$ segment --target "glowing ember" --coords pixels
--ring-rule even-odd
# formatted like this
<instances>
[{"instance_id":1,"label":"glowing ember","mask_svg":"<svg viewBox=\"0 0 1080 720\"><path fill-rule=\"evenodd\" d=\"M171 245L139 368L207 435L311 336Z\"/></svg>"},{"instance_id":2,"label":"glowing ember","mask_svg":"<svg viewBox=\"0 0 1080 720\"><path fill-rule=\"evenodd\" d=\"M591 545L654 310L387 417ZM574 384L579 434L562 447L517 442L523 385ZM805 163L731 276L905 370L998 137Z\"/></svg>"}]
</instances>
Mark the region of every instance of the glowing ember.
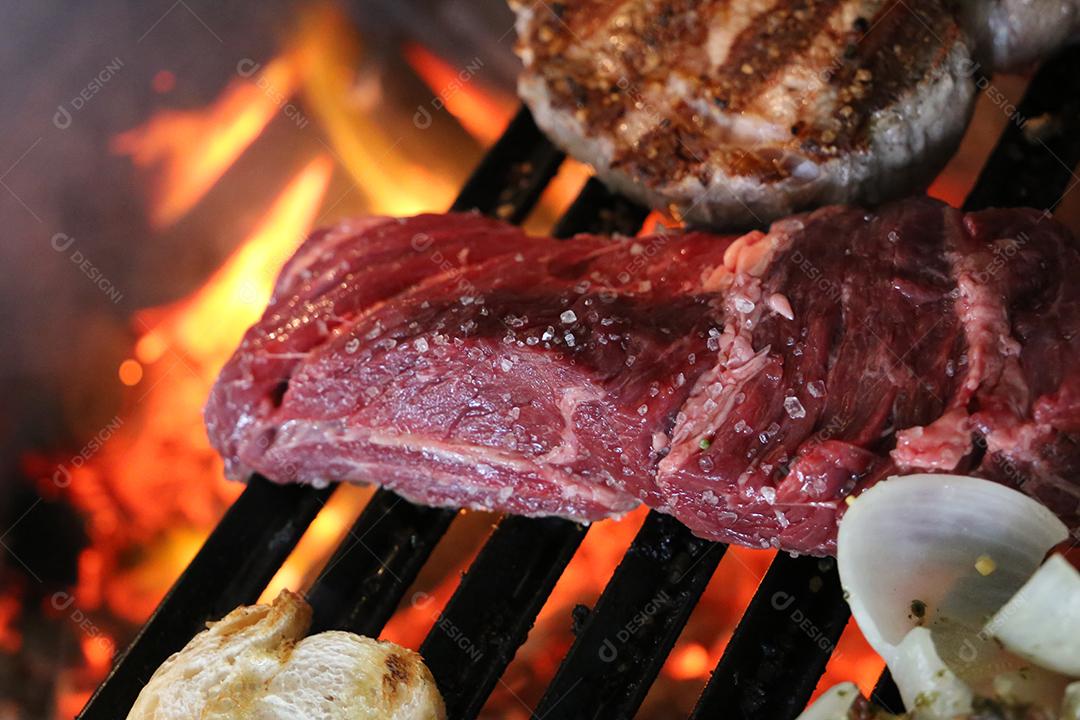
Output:
<instances>
[{"instance_id":1,"label":"glowing ember","mask_svg":"<svg viewBox=\"0 0 1080 720\"><path fill-rule=\"evenodd\" d=\"M711 671L713 665L710 661L710 656L706 647L698 643L691 643L674 649L669 659L668 670L672 677L678 680L682 680L704 676Z\"/></svg>"},{"instance_id":2,"label":"glowing ember","mask_svg":"<svg viewBox=\"0 0 1080 720\"><path fill-rule=\"evenodd\" d=\"M13 626L13 621L17 617L21 604L19 597L13 593L0 595L0 651L10 654L18 652L22 645L22 636L18 629Z\"/></svg>"},{"instance_id":3,"label":"glowing ember","mask_svg":"<svg viewBox=\"0 0 1080 720\"><path fill-rule=\"evenodd\" d=\"M152 86L155 92L163 94L171 91L175 86L176 79L175 74L167 70L160 70L154 76L152 80Z\"/></svg>"},{"instance_id":4,"label":"glowing ember","mask_svg":"<svg viewBox=\"0 0 1080 720\"><path fill-rule=\"evenodd\" d=\"M101 637L86 635L81 639L81 648L89 668L97 674L104 674L108 669L112 661L112 643Z\"/></svg>"},{"instance_id":5,"label":"glowing ember","mask_svg":"<svg viewBox=\"0 0 1080 720\"><path fill-rule=\"evenodd\" d=\"M77 715L82 709L91 696L91 691L70 690L66 692L61 692L57 705L56 712L56 716L57 720L63 719L69 720Z\"/></svg>"},{"instance_id":6,"label":"glowing ember","mask_svg":"<svg viewBox=\"0 0 1080 720\"><path fill-rule=\"evenodd\" d=\"M121 363L118 369L118 375L120 380L124 385L133 386L139 383L143 376L143 370L142 366L137 360L131 359L127 359Z\"/></svg>"}]
</instances>

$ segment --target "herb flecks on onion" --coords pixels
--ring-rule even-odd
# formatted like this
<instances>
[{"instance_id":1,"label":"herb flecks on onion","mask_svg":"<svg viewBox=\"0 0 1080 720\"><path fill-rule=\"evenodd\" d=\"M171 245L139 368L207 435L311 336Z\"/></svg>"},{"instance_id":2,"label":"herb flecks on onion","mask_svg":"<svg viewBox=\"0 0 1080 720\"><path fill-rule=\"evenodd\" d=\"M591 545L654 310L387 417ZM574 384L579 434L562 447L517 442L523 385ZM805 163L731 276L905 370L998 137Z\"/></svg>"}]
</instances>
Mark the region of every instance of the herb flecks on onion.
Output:
<instances>
[{"instance_id":1,"label":"herb flecks on onion","mask_svg":"<svg viewBox=\"0 0 1080 720\"><path fill-rule=\"evenodd\" d=\"M1067 538L1067 528L1047 508L1023 494L987 480L952 475L916 475L890 478L863 493L847 511L840 525L838 540L838 568L854 616L867 640L885 659L913 627L926 626L953 636L959 628L977 636L987 619L1003 606L1037 569L1050 548ZM993 558L994 571L984 576L975 566L982 556Z\"/></svg>"},{"instance_id":2,"label":"herb flecks on onion","mask_svg":"<svg viewBox=\"0 0 1080 720\"><path fill-rule=\"evenodd\" d=\"M1068 672L1080 651L1080 634L1072 630L1057 636L1052 629L1062 630L1062 606L1080 602L1080 591L1071 590L1075 572L1062 558L1039 570L1048 551L1068 537L1067 529L1047 508L1020 492L986 480L952 475L914 475L891 478L866 491L850 506L841 523L838 540L838 567L852 612L869 644L887 661L909 711L927 720L965 716L981 698L1000 702L1032 704L1055 714L1060 710ZM1033 587L1026 599L1011 601L1028 582ZM1064 614L1069 623L1080 622L1080 608Z\"/></svg>"},{"instance_id":3,"label":"herb flecks on onion","mask_svg":"<svg viewBox=\"0 0 1080 720\"><path fill-rule=\"evenodd\" d=\"M947 720L972 711L973 694L970 688L952 672L939 656L929 630L924 627L915 627L905 637L893 650L889 665L894 680L907 709L919 712L918 716L927 720Z\"/></svg>"}]
</instances>

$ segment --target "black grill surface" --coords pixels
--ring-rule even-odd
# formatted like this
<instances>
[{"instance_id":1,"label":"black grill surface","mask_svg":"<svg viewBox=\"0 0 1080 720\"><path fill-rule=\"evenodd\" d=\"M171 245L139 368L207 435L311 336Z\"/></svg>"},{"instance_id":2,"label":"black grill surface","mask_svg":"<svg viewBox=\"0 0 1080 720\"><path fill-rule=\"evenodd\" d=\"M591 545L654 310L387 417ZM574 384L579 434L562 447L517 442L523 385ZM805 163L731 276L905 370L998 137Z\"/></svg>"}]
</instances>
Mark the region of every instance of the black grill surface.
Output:
<instances>
[{"instance_id":1,"label":"black grill surface","mask_svg":"<svg viewBox=\"0 0 1080 720\"><path fill-rule=\"evenodd\" d=\"M581 622L576 639L533 714L537 720L630 718L636 712L724 553L725 546L695 538L673 518L651 512L594 607ZM81 720L115 720L124 716L155 669L205 626L237 606L255 601L335 488L280 486L255 476L80 714ZM499 522L420 648L443 693L451 720L475 717L528 633L546 599L589 528L566 520L508 517ZM693 719L789 720L799 714L812 694L849 616L833 561L780 554L763 579L692 714ZM417 507L386 490L377 490L308 594L315 613L313 630L342 629L377 637L457 513L452 510ZM1039 71L964 207L1027 205L1052 210L1080 179L1072 172L1080 157L1080 48L1068 49ZM452 209L478 211L519 223L526 217L564 159L522 109L467 182ZM591 179L553 231L560 238L580 232L635 233L648 213ZM895 689L886 672L873 695L892 710L899 710Z\"/></svg>"}]
</instances>

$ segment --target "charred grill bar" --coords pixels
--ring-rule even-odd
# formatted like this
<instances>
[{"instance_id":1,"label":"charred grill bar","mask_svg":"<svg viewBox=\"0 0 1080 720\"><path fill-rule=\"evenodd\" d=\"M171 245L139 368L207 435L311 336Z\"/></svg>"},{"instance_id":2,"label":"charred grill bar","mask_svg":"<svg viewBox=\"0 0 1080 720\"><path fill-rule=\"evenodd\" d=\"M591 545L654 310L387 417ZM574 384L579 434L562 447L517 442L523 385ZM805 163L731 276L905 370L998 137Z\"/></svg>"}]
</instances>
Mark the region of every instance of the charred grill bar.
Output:
<instances>
[{"instance_id":1,"label":"charred grill bar","mask_svg":"<svg viewBox=\"0 0 1080 720\"><path fill-rule=\"evenodd\" d=\"M725 546L697 539L673 519L653 512L647 518L595 607L582 622L576 640L533 716L540 718L629 718L635 713L722 556ZM228 512L80 715L83 720L123 718L155 668L205 625L238 605L254 602L334 490L275 485L256 476ZM507 517L498 524L421 647L454 719L475 717L527 634L542 606L588 529L566 520ZM808 700L849 617L832 561L781 555L775 560L756 593L691 717L696 720L716 717L779 720L796 716ZM453 510L415 507L387 490L377 490L308 595L315 611L314 630L339 628L377 636L456 515ZM1080 48L1071 48L1046 64L1035 78L1017 113L998 145L965 205L969 209L995 205L1027 205L1052 209L1080 180L1072 171L1080 157ZM522 110L464 187L453 209L474 209L519 223L528 213L564 159ZM640 227L646 211L611 193L593 179L554 229L560 237L583 231L632 233ZM874 694L895 710L895 692L886 674ZM650 614L632 633L618 633L648 606ZM817 629L813 634L791 619L795 608ZM446 628L470 638L468 652L453 641Z\"/></svg>"},{"instance_id":2,"label":"charred grill bar","mask_svg":"<svg viewBox=\"0 0 1080 720\"><path fill-rule=\"evenodd\" d=\"M531 628L539 611L586 534L587 526L556 518L508 517L501 522L481 551L421 646L421 653L437 678L450 717L475 717ZM459 637L468 639L465 646L456 642Z\"/></svg>"},{"instance_id":3,"label":"charred grill bar","mask_svg":"<svg viewBox=\"0 0 1080 720\"><path fill-rule=\"evenodd\" d=\"M327 500L332 489L279 486L256 476L227 512L128 649L123 653L79 717L84 718L124 718L142 687L161 663L204 627L206 621L220 617L238 605L254 603Z\"/></svg>"},{"instance_id":4,"label":"charred grill bar","mask_svg":"<svg viewBox=\"0 0 1080 720\"><path fill-rule=\"evenodd\" d=\"M718 717L754 718L791 718L796 716L806 705L847 622L850 613L843 599L834 559L829 558L791 557L781 552L771 565L727 647L692 716L692 720L705 720Z\"/></svg>"},{"instance_id":5,"label":"charred grill bar","mask_svg":"<svg viewBox=\"0 0 1080 720\"><path fill-rule=\"evenodd\" d=\"M401 598L448 528L456 513L451 510L412 505L391 492L379 489L374 495L307 595L313 610L312 632L334 629L348 630L362 635L377 636L396 609Z\"/></svg>"},{"instance_id":6,"label":"charred grill bar","mask_svg":"<svg viewBox=\"0 0 1080 720\"><path fill-rule=\"evenodd\" d=\"M588 618L534 713L534 717L613 718L632 717L640 705L681 630L724 553L726 546L696 538L674 518L651 511Z\"/></svg>"}]
</instances>

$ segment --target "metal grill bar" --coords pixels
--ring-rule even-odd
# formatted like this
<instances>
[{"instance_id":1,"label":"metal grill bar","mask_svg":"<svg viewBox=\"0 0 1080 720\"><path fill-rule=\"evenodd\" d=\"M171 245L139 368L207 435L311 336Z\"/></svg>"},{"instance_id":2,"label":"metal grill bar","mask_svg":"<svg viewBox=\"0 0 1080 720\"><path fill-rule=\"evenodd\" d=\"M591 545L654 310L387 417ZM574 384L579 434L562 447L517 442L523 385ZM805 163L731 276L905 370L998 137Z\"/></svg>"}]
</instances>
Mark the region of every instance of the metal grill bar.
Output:
<instances>
[{"instance_id":1,"label":"metal grill bar","mask_svg":"<svg viewBox=\"0 0 1080 720\"><path fill-rule=\"evenodd\" d=\"M725 550L724 546L697 539L672 518L651 512L582 629L537 709L535 718L622 718L635 713ZM121 718L155 668L212 618L255 600L334 489L274 485L257 476L228 512L79 718ZM523 640L548 594L586 533L583 527L558 519L506 518L491 536L423 646L454 718L474 716ZM785 718L797 713L816 682L847 616L834 571L821 569L815 559L780 557L772 565L692 717L728 717L739 706L742 718ZM414 507L387 490L378 490L311 592L318 627L340 627L376 635L453 519L454 511ZM1071 48L1042 69L1017 112L1024 118L1038 118L1038 127L1012 125L1003 136L965 207L1027 204L1052 208L1077 181L1071 170L1080 158L1080 48ZM541 134L526 111L522 109L468 181L452 210L475 209L516 222L524 220L564 158ZM632 232L648 213L591 180L555 228L557 237L580 232ZM777 624L776 593L789 593L795 606L818 627L816 646L788 619ZM458 644L448 645L450 622L482 653L474 662L463 662ZM883 677L881 693L894 691Z\"/></svg>"},{"instance_id":2,"label":"metal grill bar","mask_svg":"<svg viewBox=\"0 0 1080 720\"><path fill-rule=\"evenodd\" d=\"M535 719L576 718L630 718L635 714L727 547L692 536L687 528L670 516L651 511L582 628L533 715Z\"/></svg>"},{"instance_id":3,"label":"metal grill bar","mask_svg":"<svg viewBox=\"0 0 1080 720\"><path fill-rule=\"evenodd\" d=\"M964 209L975 210L991 207L1024 206L1054 210L1062 198L1080 182L1074 172L1080 157L1080 46L1071 46L1043 65L1033 79L1025 95L980 175L979 180L965 202Z\"/></svg>"},{"instance_id":4,"label":"metal grill bar","mask_svg":"<svg viewBox=\"0 0 1080 720\"><path fill-rule=\"evenodd\" d=\"M552 235L558 238L567 238L578 233L611 233L632 234L640 228L648 214L647 209L623 197L613 193L595 178L590 178L579 195L553 228Z\"/></svg>"},{"instance_id":5,"label":"metal grill bar","mask_svg":"<svg viewBox=\"0 0 1080 720\"><path fill-rule=\"evenodd\" d=\"M475 717L527 634L546 599L588 530L579 524L555 518L510 517L502 520L459 586L423 644L421 652L436 679L447 706L448 715L457 720ZM610 192L596 180L591 178L553 232L556 237L567 237L580 232L632 234L639 228L648 211Z\"/></svg>"},{"instance_id":6,"label":"metal grill bar","mask_svg":"<svg viewBox=\"0 0 1080 720\"><path fill-rule=\"evenodd\" d=\"M114 720L125 717L144 684L167 657L184 645L212 619L216 619L240 605L253 603L295 546L301 535L328 499L333 488L318 490L306 487L276 485L257 475L227 512L136 638L95 693L79 717L83 720Z\"/></svg>"},{"instance_id":7,"label":"metal grill bar","mask_svg":"<svg viewBox=\"0 0 1080 720\"><path fill-rule=\"evenodd\" d=\"M472 565L425 640L420 651L436 680L447 707L448 716L457 720L475 717L530 630L538 613L587 532L587 526L556 518L508 517L501 522Z\"/></svg>"},{"instance_id":8,"label":"metal grill bar","mask_svg":"<svg viewBox=\"0 0 1080 720\"><path fill-rule=\"evenodd\" d=\"M872 702L881 708L891 713L898 714L904 711L904 705L897 688L888 669L886 669L881 676L872 691L871 696Z\"/></svg>"},{"instance_id":9,"label":"metal grill bar","mask_svg":"<svg viewBox=\"0 0 1080 720\"><path fill-rule=\"evenodd\" d=\"M466 183L450 210L455 211L476 210L516 224L524 220L564 160L564 154L555 148L536 126L528 110L522 106L500 138L485 156Z\"/></svg>"},{"instance_id":10,"label":"metal grill bar","mask_svg":"<svg viewBox=\"0 0 1080 720\"><path fill-rule=\"evenodd\" d=\"M401 597L413 581L456 515L454 510L415 506L389 491L377 490L320 576L306 596L314 610L312 633L335 628L376 638L397 607Z\"/></svg>"},{"instance_id":11,"label":"metal grill bar","mask_svg":"<svg viewBox=\"0 0 1080 720\"><path fill-rule=\"evenodd\" d=\"M714 718L780 720L797 716L808 701L849 618L849 610L843 599L834 560L809 557L794 558L781 552L771 565L691 716L692 720L708 720Z\"/></svg>"}]
</instances>

